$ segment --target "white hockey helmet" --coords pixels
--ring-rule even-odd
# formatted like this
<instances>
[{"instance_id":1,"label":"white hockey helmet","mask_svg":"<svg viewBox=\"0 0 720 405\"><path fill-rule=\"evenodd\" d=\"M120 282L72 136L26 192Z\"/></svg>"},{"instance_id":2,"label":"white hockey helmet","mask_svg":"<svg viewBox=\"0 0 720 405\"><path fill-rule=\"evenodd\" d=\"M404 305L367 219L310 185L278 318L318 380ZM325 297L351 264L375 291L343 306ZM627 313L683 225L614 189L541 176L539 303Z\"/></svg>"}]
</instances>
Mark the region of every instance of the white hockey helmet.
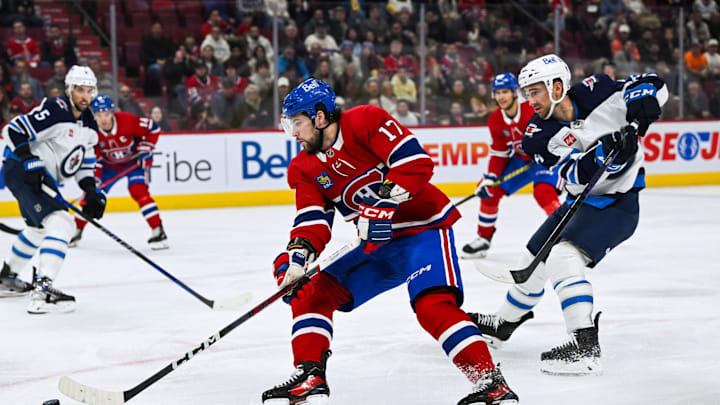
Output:
<instances>
[{"instance_id":1,"label":"white hockey helmet","mask_svg":"<svg viewBox=\"0 0 720 405\"><path fill-rule=\"evenodd\" d=\"M551 117L555 107L565 96L571 87L571 73L569 67L561 58L554 54L548 54L530 61L521 70L518 78L519 86L522 90L527 86L537 83L544 83L548 92L551 103L551 106L547 115L542 119L548 119ZM553 83L556 79L560 80L562 84L562 95L556 100L553 99L552 94Z\"/></svg>"},{"instance_id":2,"label":"white hockey helmet","mask_svg":"<svg viewBox=\"0 0 720 405\"><path fill-rule=\"evenodd\" d=\"M89 86L93 87L92 100L97 96L97 80L93 72L89 67L85 66L73 65L65 76L65 84L66 94L72 104L72 97L71 92L75 86Z\"/></svg>"}]
</instances>

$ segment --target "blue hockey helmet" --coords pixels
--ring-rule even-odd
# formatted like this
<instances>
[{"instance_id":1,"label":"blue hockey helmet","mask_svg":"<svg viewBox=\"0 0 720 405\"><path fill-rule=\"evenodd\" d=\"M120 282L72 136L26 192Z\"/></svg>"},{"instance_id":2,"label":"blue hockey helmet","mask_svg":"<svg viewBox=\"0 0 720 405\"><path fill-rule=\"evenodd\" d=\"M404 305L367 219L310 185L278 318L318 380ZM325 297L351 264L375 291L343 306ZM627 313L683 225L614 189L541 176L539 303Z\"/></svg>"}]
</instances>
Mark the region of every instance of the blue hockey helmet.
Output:
<instances>
[{"instance_id":1,"label":"blue hockey helmet","mask_svg":"<svg viewBox=\"0 0 720 405\"><path fill-rule=\"evenodd\" d=\"M513 92L517 91L518 83L517 79L514 74L510 73L502 73L495 76L492 83L492 93L493 97L496 90L501 89L509 89Z\"/></svg>"},{"instance_id":2,"label":"blue hockey helmet","mask_svg":"<svg viewBox=\"0 0 720 405\"><path fill-rule=\"evenodd\" d=\"M113 101L108 95L99 95L91 102L91 108L93 112L108 111L113 111L115 108Z\"/></svg>"},{"instance_id":3,"label":"blue hockey helmet","mask_svg":"<svg viewBox=\"0 0 720 405\"><path fill-rule=\"evenodd\" d=\"M292 126L290 119L300 113L305 113L314 121L317 111L316 105L321 104L324 106L326 114L331 114L336 108L336 94L330 85L320 80L311 77L300 84L296 87L285 97L282 108L283 117L282 122L283 127L287 133L292 134Z\"/></svg>"}]
</instances>

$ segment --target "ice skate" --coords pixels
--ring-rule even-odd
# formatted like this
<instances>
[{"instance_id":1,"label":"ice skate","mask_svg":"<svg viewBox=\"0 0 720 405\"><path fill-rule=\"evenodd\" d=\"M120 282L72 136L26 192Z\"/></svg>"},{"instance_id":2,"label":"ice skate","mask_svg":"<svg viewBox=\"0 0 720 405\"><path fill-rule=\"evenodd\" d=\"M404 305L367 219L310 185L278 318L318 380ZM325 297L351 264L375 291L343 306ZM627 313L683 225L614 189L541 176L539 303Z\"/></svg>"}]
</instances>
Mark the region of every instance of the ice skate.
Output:
<instances>
[{"instance_id":1,"label":"ice skate","mask_svg":"<svg viewBox=\"0 0 720 405\"><path fill-rule=\"evenodd\" d=\"M518 404L518 397L508 386L498 367L483 375L477 382L474 387L473 392L458 402L458 405L470 405L474 404L491 405L505 405Z\"/></svg>"},{"instance_id":2,"label":"ice skate","mask_svg":"<svg viewBox=\"0 0 720 405\"><path fill-rule=\"evenodd\" d=\"M2 269L0 272L0 297L8 297L21 296L29 293L32 289L32 285L18 278L17 277L17 273L12 272L7 264L3 263Z\"/></svg>"},{"instance_id":3,"label":"ice skate","mask_svg":"<svg viewBox=\"0 0 720 405\"><path fill-rule=\"evenodd\" d=\"M68 244L69 247L74 248L72 247L77 247L82 237L83 229L78 228Z\"/></svg>"},{"instance_id":4,"label":"ice skate","mask_svg":"<svg viewBox=\"0 0 720 405\"><path fill-rule=\"evenodd\" d=\"M162 225L152 229L152 234L148 242L149 246L150 244L151 249L156 250L168 249L169 245L167 240L167 236Z\"/></svg>"},{"instance_id":5,"label":"ice skate","mask_svg":"<svg viewBox=\"0 0 720 405\"><path fill-rule=\"evenodd\" d=\"M331 353L329 350L323 354L322 363L310 361L300 362L291 376L287 381L268 390L262 394L263 405L328 405L330 392L325 376L326 363Z\"/></svg>"},{"instance_id":6,"label":"ice skate","mask_svg":"<svg viewBox=\"0 0 720 405\"><path fill-rule=\"evenodd\" d=\"M571 335L571 339L566 343L541 354L541 372L554 375L577 375L602 374L602 366L600 361L601 355L601 351L598 339L598 324L600 312L595 316L593 327L585 328L574 331Z\"/></svg>"},{"instance_id":7,"label":"ice skate","mask_svg":"<svg viewBox=\"0 0 720 405\"><path fill-rule=\"evenodd\" d=\"M461 258L466 259L480 259L486 257L491 244L492 235L488 238L486 238L479 236L463 246Z\"/></svg>"},{"instance_id":8,"label":"ice skate","mask_svg":"<svg viewBox=\"0 0 720 405\"><path fill-rule=\"evenodd\" d=\"M475 323L482 334L483 339L493 348L498 349L508 340L516 328L517 328L526 321L533 318L535 314L531 311L521 317L521 319L515 322L509 322L494 314L490 314L468 313L472 321Z\"/></svg>"},{"instance_id":9,"label":"ice skate","mask_svg":"<svg viewBox=\"0 0 720 405\"><path fill-rule=\"evenodd\" d=\"M33 289L30 296L30 302L26 311L31 314L62 313L72 312L75 308L75 297L64 293L59 290L52 287L52 280L46 277L35 277L35 273L32 285Z\"/></svg>"}]
</instances>

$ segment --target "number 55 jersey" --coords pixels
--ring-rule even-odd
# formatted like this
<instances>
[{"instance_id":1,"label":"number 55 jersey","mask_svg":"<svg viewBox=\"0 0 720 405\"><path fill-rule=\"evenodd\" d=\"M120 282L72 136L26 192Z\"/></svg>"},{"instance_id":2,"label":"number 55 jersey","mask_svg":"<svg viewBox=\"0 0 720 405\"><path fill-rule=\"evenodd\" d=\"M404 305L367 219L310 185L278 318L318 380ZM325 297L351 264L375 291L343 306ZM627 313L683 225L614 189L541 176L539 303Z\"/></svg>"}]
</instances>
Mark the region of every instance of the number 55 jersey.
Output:
<instances>
[{"instance_id":1,"label":"number 55 jersey","mask_svg":"<svg viewBox=\"0 0 720 405\"><path fill-rule=\"evenodd\" d=\"M393 218L393 238L411 235L433 228L448 228L460 218L460 214L445 194L429 182L432 176L434 164L413 134L383 109L373 106L358 106L344 112L339 120L338 133L334 143L327 149L312 155L303 150L291 160L288 171L288 183L294 191L297 211L290 238L303 237L310 241L320 253L330 239L334 212L336 208L346 221L357 220L359 203L367 196L378 198L379 187L386 178L408 191L412 197L400 204Z\"/></svg>"}]
</instances>

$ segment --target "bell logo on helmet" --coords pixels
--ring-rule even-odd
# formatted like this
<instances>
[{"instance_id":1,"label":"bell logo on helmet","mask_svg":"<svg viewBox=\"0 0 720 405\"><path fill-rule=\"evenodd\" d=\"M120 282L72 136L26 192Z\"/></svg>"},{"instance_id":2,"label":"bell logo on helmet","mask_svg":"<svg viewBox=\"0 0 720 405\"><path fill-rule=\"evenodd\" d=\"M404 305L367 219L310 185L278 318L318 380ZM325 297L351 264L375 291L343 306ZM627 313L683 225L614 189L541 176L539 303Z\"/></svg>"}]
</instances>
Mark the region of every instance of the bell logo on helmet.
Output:
<instances>
[{"instance_id":1,"label":"bell logo on helmet","mask_svg":"<svg viewBox=\"0 0 720 405\"><path fill-rule=\"evenodd\" d=\"M557 63L558 61L558 59L554 56L550 56L546 57L543 57L542 60L545 64Z\"/></svg>"},{"instance_id":2,"label":"bell logo on helmet","mask_svg":"<svg viewBox=\"0 0 720 405\"><path fill-rule=\"evenodd\" d=\"M302 89L307 92L311 91L311 90L319 87L318 82L314 80L310 80L301 84Z\"/></svg>"}]
</instances>

